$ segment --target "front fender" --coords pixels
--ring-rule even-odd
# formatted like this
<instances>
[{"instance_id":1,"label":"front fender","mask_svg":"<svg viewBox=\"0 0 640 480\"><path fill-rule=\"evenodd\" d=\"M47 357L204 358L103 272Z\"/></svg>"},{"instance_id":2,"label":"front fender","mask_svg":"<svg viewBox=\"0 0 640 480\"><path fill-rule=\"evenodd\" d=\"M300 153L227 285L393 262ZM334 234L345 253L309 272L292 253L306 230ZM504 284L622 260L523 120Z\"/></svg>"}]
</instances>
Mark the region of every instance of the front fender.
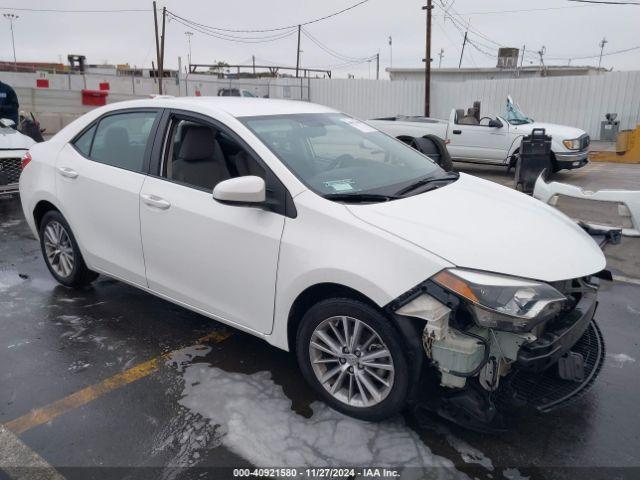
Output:
<instances>
[{"instance_id":1,"label":"front fender","mask_svg":"<svg viewBox=\"0 0 640 480\"><path fill-rule=\"evenodd\" d=\"M295 219L286 219L279 255L273 329L267 340L278 347L288 350L287 326L292 305L301 293L313 286L320 284L337 284L359 292L381 308L402 294L444 268L451 267L450 263L422 248L368 223L354 216L345 205L324 199L312 192L306 191L294 199L299 216Z\"/></svg>"}]
</instances>

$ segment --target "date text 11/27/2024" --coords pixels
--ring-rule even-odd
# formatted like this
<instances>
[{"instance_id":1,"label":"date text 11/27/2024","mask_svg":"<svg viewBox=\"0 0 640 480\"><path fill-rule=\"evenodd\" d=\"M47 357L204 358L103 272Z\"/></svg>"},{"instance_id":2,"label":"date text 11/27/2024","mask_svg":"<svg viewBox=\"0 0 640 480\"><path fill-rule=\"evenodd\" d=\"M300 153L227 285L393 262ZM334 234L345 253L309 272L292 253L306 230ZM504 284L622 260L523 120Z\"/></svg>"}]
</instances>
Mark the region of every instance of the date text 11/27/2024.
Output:
<instances>
[{"instance_id":1,"label":"date text 11/27/2024","mask_svg":"<svg viewBox=\"0 0 640 480\"><path fill-rule=\"evenodd\" d=\"M314 479L319 478L331 480L354 478L395 478L401 476L398 470L386 468L371 467L369 468L270 468L236 469L233 470L233 476L238 478L245 477L276 478L291 478L300 477Z\"/></svg>"}]
</instances>

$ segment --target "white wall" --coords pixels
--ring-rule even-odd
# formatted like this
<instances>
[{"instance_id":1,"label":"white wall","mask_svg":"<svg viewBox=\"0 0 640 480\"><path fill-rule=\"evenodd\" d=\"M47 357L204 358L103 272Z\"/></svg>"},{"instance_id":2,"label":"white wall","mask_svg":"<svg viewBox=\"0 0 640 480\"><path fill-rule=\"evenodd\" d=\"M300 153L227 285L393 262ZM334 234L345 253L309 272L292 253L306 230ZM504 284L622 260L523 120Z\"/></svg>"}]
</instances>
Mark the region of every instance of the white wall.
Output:
<instances>
[{"instance_id":1,"label":"white wall","mask_svg":"<svg viewBox=\"0 0 640 480\"><path fill-rule=\"evenodd\" d=\"M486 81L471 81L460 84L437 84L432 96L432 117L448 118L451 108L469 108L475 99L482 101L481 114L487 116L504 111L506 97L509 93L528 116L539 121L575 126L586 131L595 139L599 138L600 124L606 113L617 113L621 129L633 129L640 121L640 72L617 72L601 75L595 75L572 77L513 79Z\"/></svg>"},{"instance_id":2,"label":"white wall","mask_svg":"<svg viewBox=\"0 0 640 480\"><path fill-rule=\"evenodd\" d=\"M424 111L424 82L411 82L383 81L360 79L334 79L330 80L320 79L311 79L310 84L310 101L332 107L363 119L401 114L406 115L421 115Z\"/></svg>"},{"instance_id":3,"label":"white wall","mask_svg":"<svg viewBox=\"0 0 640 480\"><path fill-rule=\"evenodd\" d=\"M595 139L599 138L600 123L608 112L618 113L621 129L632 129L640 122L640 72L616 72L599 75L519 79L475 80L460 82L432 82L431 117L448 118L452 108L469 108L476 99L482 101L482 114L488 116L503 113L507 95L511 94L526 114L537 120L568 125L584 129ZM326 105L364 119L401 114L408 115L422 115L424 106L424 82L375 80L283 78L225 80L194 74L176 84L176 79L165 79L165 92L172 95L196 95L196 90L202 95L216 95L219 89L230 87L251 90L255 95L310 101ZM67 116L80 114L88 108L81 105L80 89L85 88L96 89L101 81L109 81L111 88L108 101L149 95L157 92L157 84L150 78L91 75L49 75L50 89L34 89L37 74L0 72L0 79L16 87L23 109L50 115L59 114L59 118L52 120L52 133L54 124L64 124Z\"/></svg>"},{"instance_id":4,"label":"white wall","mask_svg":"<svg viewBox=\"0 0 640 480\"><path fill-rule=\"evenodd\" d=\"M526 114L539 121L569 125L584 129L595 139L599 138L600 123L604 118L605 113L617 113L621 129L633 129L640 121L640 72L616 72L600 75L519 79L477 80L462 82L432 82L431 117L447 119L452 108L469 108L476 99L482 101L482 114L489 116L504 112L507 95L511 94ZM424 82L413 82L362 80L311 80L310 101L330 106L364 119L400 114L409 115L421 115L424 111Z\"/></svg>"}]
</instances>

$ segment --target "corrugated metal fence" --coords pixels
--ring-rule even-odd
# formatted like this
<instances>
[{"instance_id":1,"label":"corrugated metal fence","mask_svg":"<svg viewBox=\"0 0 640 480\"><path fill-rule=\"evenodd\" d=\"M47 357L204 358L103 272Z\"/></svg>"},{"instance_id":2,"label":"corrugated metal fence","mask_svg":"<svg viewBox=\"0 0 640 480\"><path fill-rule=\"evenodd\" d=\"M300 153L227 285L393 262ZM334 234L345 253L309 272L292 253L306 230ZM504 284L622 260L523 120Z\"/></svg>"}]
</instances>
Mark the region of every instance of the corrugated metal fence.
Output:
<instances>
[{"instance_id":1,"label":"corrugated metal fence","mask_svg":"<svg viewBox=\"0 0 640 480\"><path fill-rule=\"evenodd\" d=\"M599 138L600 123L606 113L617 113L621 129L634 128L640 121L640 72L614 72L601 75L566 77L519 79L481 80L432 84L431 117L447 119L452 108L469 108L476 99L482 101L482 114L489 116L503 113L507 95L511 95L525 113L536 120L573 126L584 129L594 138ZM364 119L400 114L409 115L423 114L424 88L423 82L413 82L361 80L311 80L310 91L310 101L324 104Z\"/></svg>"},{"instance_id":2,"label":"corrugated metal fence","mask_svg":"<svg viewBox=\"0 0 640 480\"><path fill-rule=\"evenodd\" d=\"M621 129L630 129L640 122L640 72L616 72L589 76L517 79L479 80L460 82L435 82L432 87L431 116L438 118L448 118L452 108L469 108L476 99L482 101L482 115L490 116L503 113L507 95L511 94L526 114L537 120L584 128L595 139L599 138L600 123L608 112L618 113ZM204 75L192 75L187 82L182 78L179 87L174 79L167 82L167 90L173 95L216 95L221 87L246 89L259 96L308 100L335 108L363 119L401 114L408 115L419 115L423 114L424 86L422 82L406 81L335 79L298 79L294 78L223 80ZM80 86L67 82L67 86L52 85L52 89L16 88L24 108L38 113L53 116L45 121L53 132L72 117L88 109L80 105ZM155 90L153 79L140 79L140 84L134 88L130 80L123 79L121 84L114 83L107 101L111 102L147 95ZM17 87L31 85L33 78L23 79L24 74L14 74L17 78L7 78L3 71L2 78ZM92 87L96 80L90 77L87 85Z\"/></svg>"}]
</instances>

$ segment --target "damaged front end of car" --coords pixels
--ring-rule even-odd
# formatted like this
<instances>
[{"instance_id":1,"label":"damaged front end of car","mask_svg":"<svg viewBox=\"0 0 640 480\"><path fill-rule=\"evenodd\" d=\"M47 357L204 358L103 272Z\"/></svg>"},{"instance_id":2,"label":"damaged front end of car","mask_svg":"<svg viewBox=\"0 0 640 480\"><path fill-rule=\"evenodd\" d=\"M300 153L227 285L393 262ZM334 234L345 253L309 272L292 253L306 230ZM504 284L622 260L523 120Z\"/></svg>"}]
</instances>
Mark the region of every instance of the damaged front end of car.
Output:
<instances>
[{"instance_id":1,"label":"damaged front end of car","mask_svg":"<svg viewBox=\"0 0 640 480\"><path fill-rule=\"evenodd\" d=\"M468 428L483 430L501 429L505 427L505 412L529 407L546 412L564 405L577 398L589 388L597 376L604 360L605 348L601 333L594 319L597 303L598 275L557 282L543 282L475 270L453 268L442 271L403 295L386 307L400 325L411 322L415 333L421 336L421 359L413 363L421 365L420 386L412 397L415 403Z\"/></svg>"}]
</instances>

